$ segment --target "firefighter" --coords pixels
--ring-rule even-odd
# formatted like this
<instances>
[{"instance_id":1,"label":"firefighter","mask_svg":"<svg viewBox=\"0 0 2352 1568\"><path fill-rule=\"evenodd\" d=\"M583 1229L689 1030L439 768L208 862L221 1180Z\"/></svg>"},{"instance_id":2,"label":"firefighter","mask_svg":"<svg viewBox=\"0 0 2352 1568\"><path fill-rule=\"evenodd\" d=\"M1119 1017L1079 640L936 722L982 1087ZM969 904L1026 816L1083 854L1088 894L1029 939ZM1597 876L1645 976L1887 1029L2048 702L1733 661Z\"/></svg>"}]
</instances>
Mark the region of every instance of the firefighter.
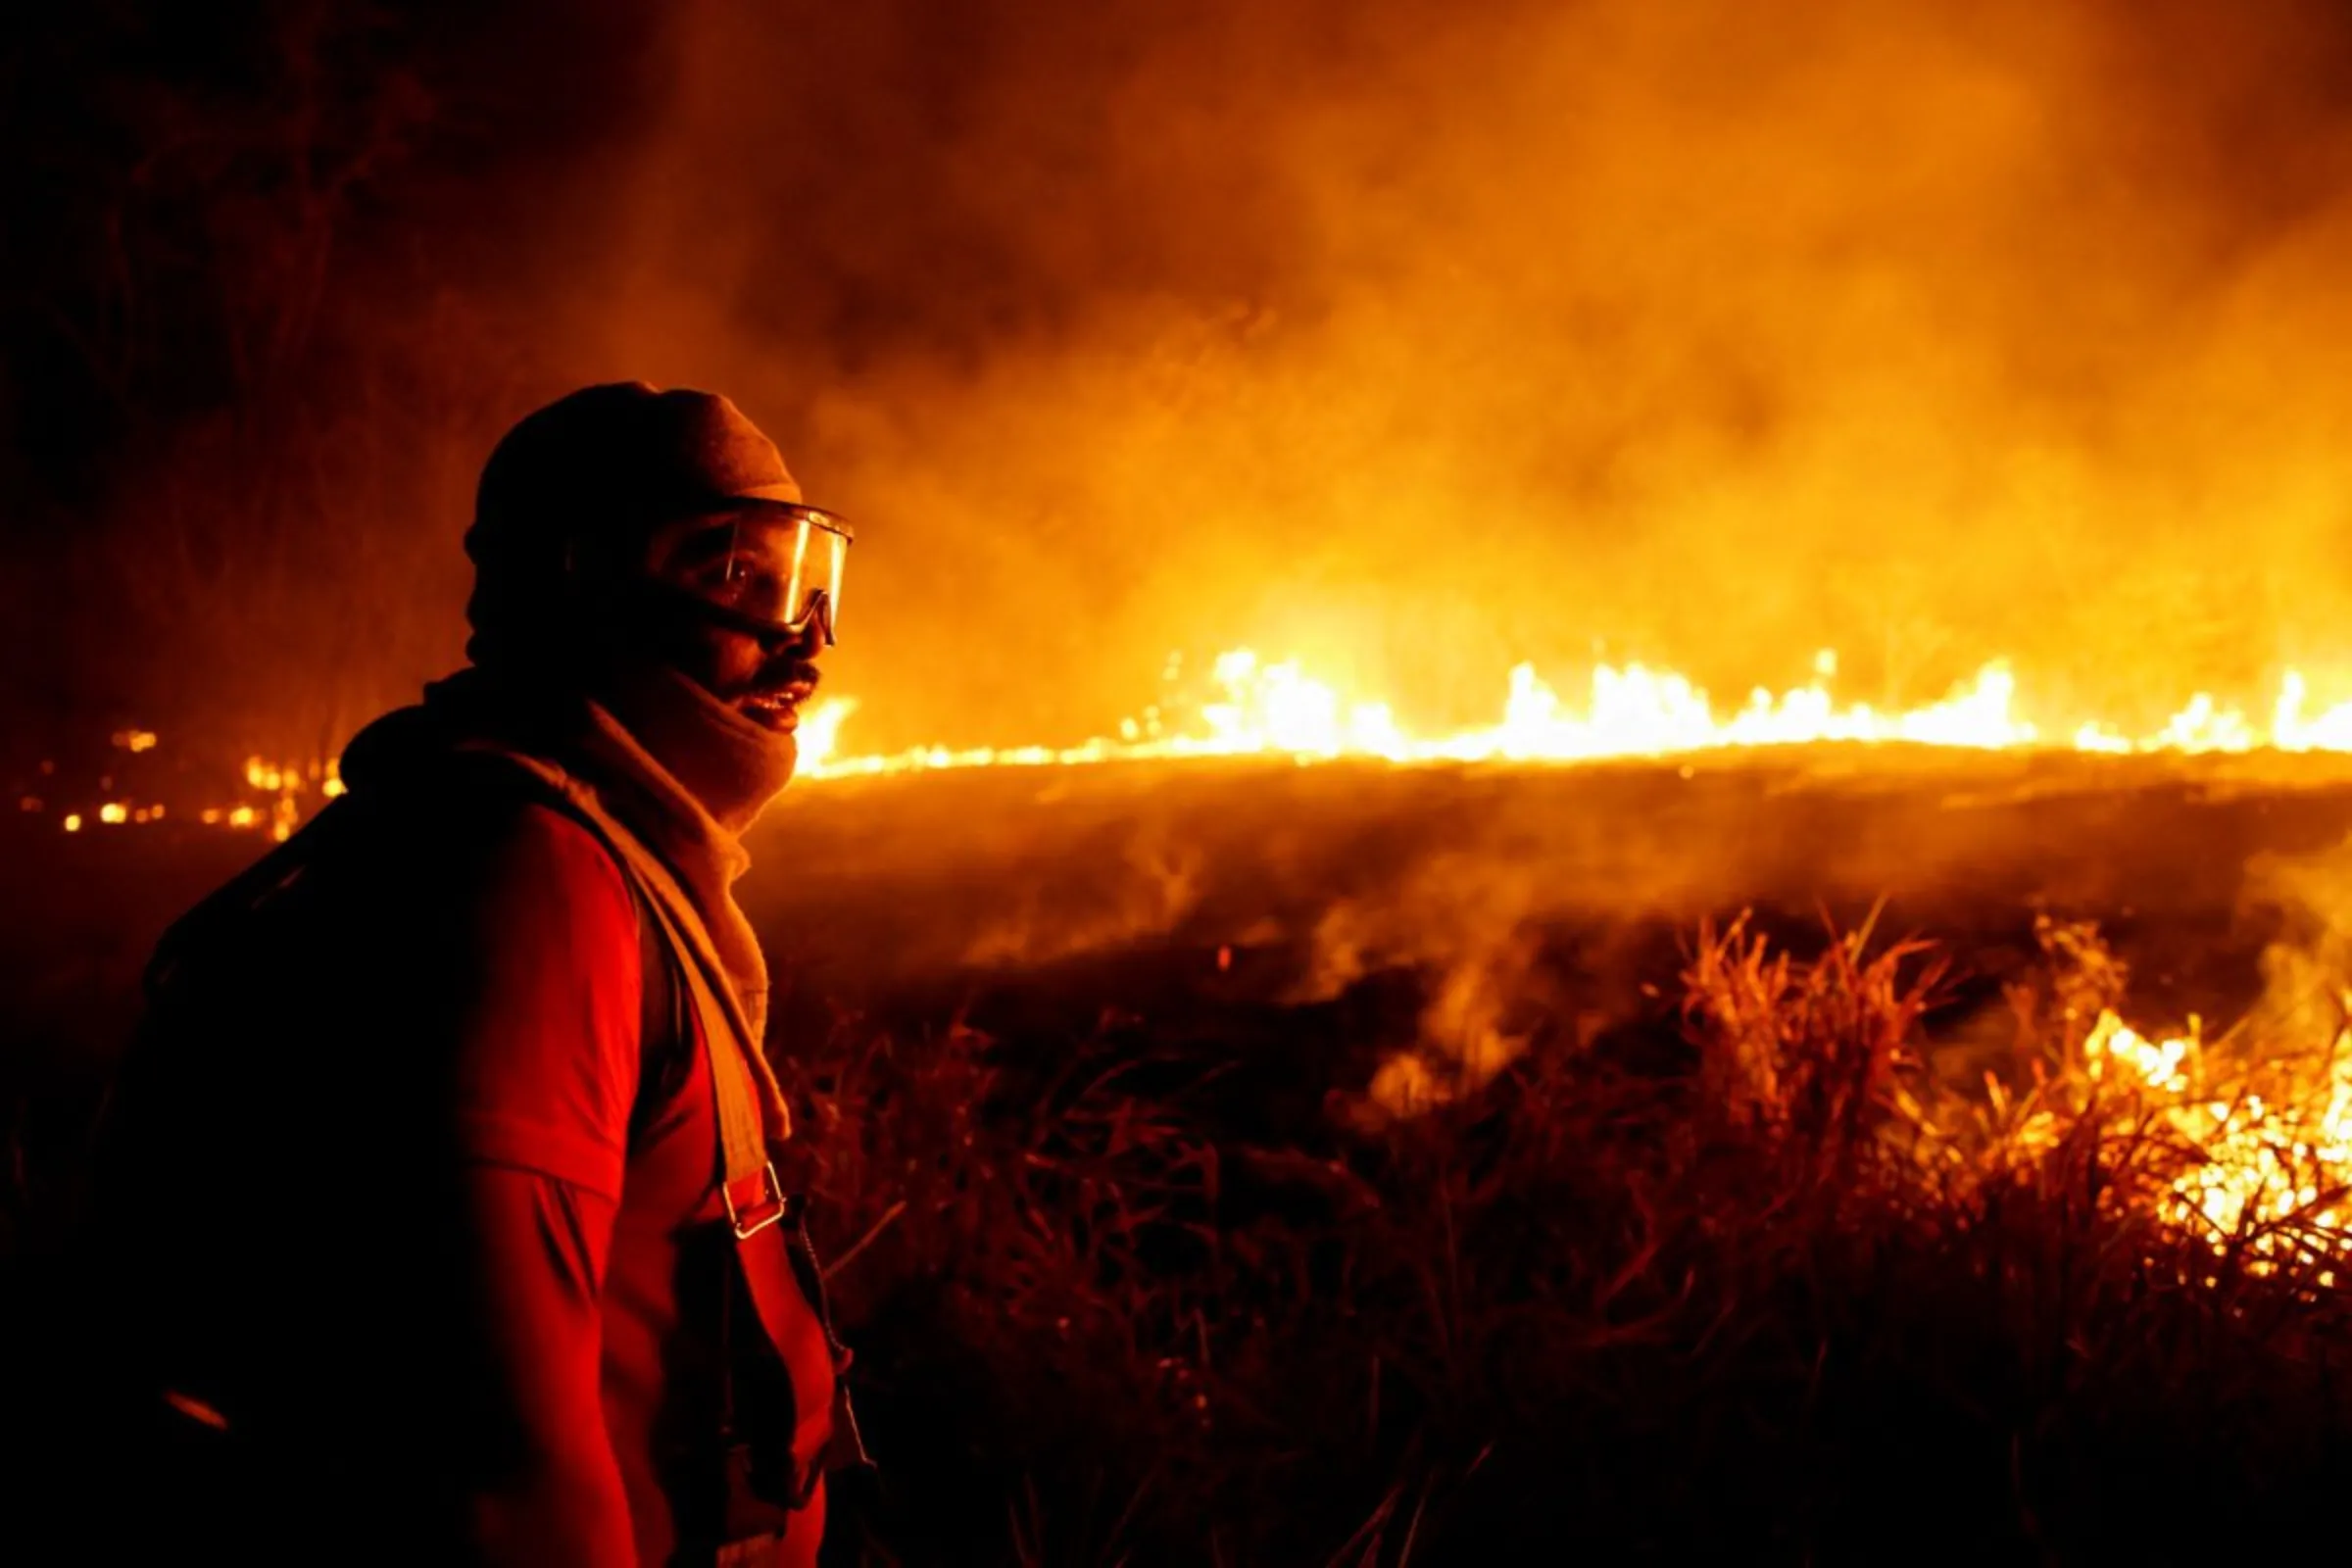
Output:
<instances>
[{"instance_id":1,"label":"firefighter","mask_svg":"<svg viewBox=\"0 0 2352 1568\"><path fill-rule=\"evenodd\" d=\"M861 1459L803 1217L770 1163L787 1112L762 1052L768 973L732 888L747 866L741 836L794 774L795 730L836 633L850 526L807 503L774 445L724 397L628 382L581 389L522 419L489 457L466 544L475 570L467 668L360 733L342 759L343 798L172 930L150 969L147 1020L126 1058L107 1122L96 1217L125 1319L111 1337L154 1448L122 1539L143 1531L180 1556L202 1542L231 1560L626 1564L814 1562L829 1465Z\"/></svg>"}]
</instances>

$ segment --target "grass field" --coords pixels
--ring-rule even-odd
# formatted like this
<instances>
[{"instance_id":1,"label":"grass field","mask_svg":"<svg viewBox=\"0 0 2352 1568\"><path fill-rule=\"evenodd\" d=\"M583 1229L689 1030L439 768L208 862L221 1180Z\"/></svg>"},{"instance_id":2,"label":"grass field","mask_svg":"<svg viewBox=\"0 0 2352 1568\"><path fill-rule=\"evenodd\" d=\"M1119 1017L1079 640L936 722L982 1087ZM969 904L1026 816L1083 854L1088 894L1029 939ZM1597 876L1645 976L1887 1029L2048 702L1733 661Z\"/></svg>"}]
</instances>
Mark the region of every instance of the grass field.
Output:
<instances>
[{"instance_id":1,"label":"grass field","mask_svg":"<svg viewBox=\"0 0 2352 1568\"><path fill-rule=\"evenodd\" d=\"M832 1544L845 1562L1357 1562L1653 1559L2170 1561L2328 1542L2352 1465L2351 1328L2316 1189L2294 1224L2216 1238L2166 1207L2205 1155L2146 1085L2087 1068L2084 1041L2108 1006L2152 1035L2201 1015L2212 1074L2277 1074L2283 1050L2330 1043L2352 772L2314 759L2200 762L1825 752L1565 770L1247 766L992 772L804 788L757 830L746 900L778 963L774 1050L800 1106L801 1183L814 1190L881 1478L843 1487ZM79 1121L128 1015L135 967L165 920L257 847L225 834L129 829L11 841L23 877L0 965L11 1144L7 1249L26 1268L72 1195Z\"/></svg>"}]
</instances>

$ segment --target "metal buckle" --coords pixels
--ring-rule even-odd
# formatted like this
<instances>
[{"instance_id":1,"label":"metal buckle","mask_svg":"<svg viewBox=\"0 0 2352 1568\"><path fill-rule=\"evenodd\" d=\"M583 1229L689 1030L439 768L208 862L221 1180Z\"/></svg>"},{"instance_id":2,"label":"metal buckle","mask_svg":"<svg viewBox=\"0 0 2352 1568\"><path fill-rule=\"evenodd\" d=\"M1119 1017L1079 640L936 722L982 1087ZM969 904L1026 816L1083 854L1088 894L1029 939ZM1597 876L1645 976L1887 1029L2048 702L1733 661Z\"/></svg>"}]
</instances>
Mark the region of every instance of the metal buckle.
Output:
<instances>
[{"instance_id":1,"label":"metal buckle","mask_svg":"<svg viewBox=\"0 0 2352 1568\"><path fill-rule=\"evenodd\" d=\"M721 1185L722 1203L735 1238L740 1241L781 1221L787 1208L787 1201L771 1160L763 1168L762 1175L764 1194L769 1203L764 1213L756 1213L748 1222L739 1215L732 1195L730 1182L722 1176Z\"/></svg>"}]
</instances>

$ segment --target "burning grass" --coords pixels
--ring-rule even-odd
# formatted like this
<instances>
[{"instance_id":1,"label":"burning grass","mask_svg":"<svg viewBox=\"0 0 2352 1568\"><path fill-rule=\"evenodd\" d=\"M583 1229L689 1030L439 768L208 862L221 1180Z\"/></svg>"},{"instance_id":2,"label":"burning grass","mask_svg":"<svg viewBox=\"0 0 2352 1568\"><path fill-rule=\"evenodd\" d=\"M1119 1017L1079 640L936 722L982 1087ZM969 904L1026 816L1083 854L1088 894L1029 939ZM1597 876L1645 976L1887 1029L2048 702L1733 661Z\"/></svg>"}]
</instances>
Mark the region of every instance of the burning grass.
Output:
<instances>
[{"instance_id":1,"label":"burning grass","mask_svg":"<svg viewBox=\"0 0 2352 1568\"><path fill-rule=\"evenodd\" d=\"M2338 1073L2347 954L2341 770L2280 782L2145 758L1847 763L1843 755L1683 768L1098 770L1042 787L1002 768L812 792L764 826L751 909L780 962L779 1054L799 1103L799 1182L813 1189L882 1477L837 1497L842 1560L962 1563L1526 1561L1588 1558L2171 1560L2326 1537L2352 1462ZM26 833L25 862L53 897L0 953L10 1031L78 1082L95 1075L155 927L233 866L231 835ZM71 1105L22 1074L7 1086L24 1167L0 1208L0 1252L21 1251L70 1182ZM1933 944L1860 913L1881 891ZM2301 912L2249 920L2257 892Z\"/></svg>"},{"instance_id":2,"label":"burning grass","mask_svg":"<svg viewBox=\"0 0 2352 1568\"><path fill-rule=\"evenodd\" d=\"M1931 1027L1953 1001L1951 956L1930 945L1832 931L1816 952L1793 954L1739 920L1690 943L1681 985L1643 1024L1595 1043L1541 1034L1508 1065L1375 1123L1339 1098L1276 1138L1235 1116L1266 1063L1116 1012L1070 1037L992 1036L961 1022L921 1041L877 1038L844 1020L825 1051L796 1063L811 1183L825 1198L886 1472L880 1490L840 1504L870 1560L1519 1561L1544 1546L1615 1555L2154 1557L2325 1520L2352 1429L2338 1376L2352 1348L2352 1314L2334 1286L2336 1153L2257 1105L2253 1053L2141 1041L2109 1010L2124 971L2087 926L2042 922L2038 968L2007 996L2020 1044L2009 1077L1967 1082L1940 1068Z\"/></svg>"}]
</instances>

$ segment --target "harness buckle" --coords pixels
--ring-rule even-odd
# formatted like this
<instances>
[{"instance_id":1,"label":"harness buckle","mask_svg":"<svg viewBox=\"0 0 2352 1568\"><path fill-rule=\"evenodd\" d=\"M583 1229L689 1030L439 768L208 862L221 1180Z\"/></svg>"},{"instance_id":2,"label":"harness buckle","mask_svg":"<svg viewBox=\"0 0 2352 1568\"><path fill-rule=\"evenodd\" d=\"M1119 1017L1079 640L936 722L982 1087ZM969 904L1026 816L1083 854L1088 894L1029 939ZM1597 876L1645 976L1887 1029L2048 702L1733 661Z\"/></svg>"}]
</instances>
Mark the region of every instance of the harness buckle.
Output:
<instances>
[{"instance_id":1,"label":"harness buckle","mask_svg":"<svg viewBox=\"0 0 2352 1568\"><path fill-rule=\"evenodd\" d=\"M724 1209L735 1238L740 1241L782 1221L789 1203L773 1164L770 1160L762 1169L762 1192L758 1204L747 1211L739 1211L734 1199L731 1182L722 1177L720 1188Z\"/></svg>"}]
</instances>

